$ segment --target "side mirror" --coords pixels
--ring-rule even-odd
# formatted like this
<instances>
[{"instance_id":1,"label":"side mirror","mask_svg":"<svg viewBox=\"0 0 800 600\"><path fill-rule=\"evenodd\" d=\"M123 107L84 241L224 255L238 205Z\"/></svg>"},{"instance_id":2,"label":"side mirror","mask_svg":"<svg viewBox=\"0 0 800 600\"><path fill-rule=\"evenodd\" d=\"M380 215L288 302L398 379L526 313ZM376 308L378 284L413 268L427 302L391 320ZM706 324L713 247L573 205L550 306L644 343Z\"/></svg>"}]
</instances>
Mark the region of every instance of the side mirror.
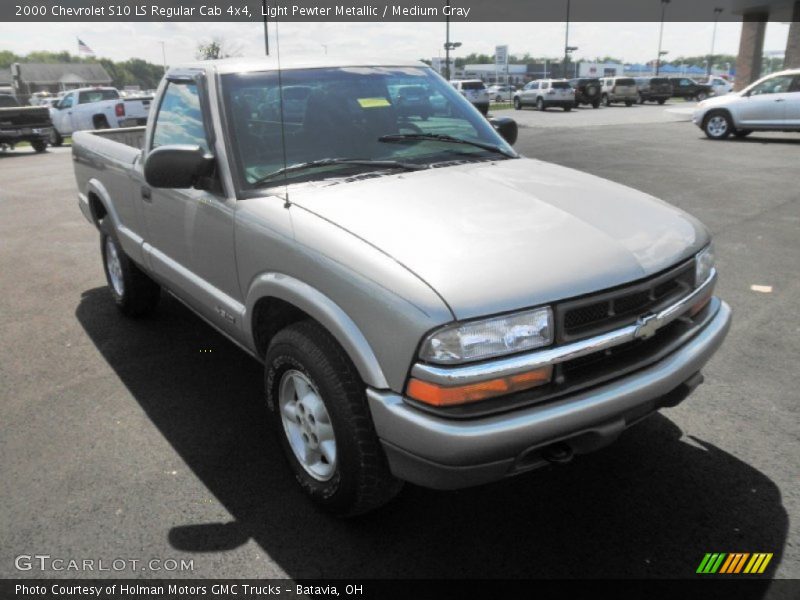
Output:
<instances>
[{"instance_id":1,"label":"side mirror","mask_svg":"<svg viewBox=\"0 0 800 600\"><path fill-rule=\"evenodd\" d=\"M196 186L201 178L212 175L215 164L215 158L197 145L165 145L154 149L149 153L144 165L144 174L146 182L151 186L157 188L190 188Z\"/></svg>"},{"instance_id":2,"label":"side mirror","mask_svg":"<svg viewBox=\"0 0 800 600\"><path fill-rule=\"evenodd\" d=\"M518 134L518 126L515 120L509 117L497 117L489 119L490 123L506 142L513 146L517 140Z\"/></svg>"}]
</instances>

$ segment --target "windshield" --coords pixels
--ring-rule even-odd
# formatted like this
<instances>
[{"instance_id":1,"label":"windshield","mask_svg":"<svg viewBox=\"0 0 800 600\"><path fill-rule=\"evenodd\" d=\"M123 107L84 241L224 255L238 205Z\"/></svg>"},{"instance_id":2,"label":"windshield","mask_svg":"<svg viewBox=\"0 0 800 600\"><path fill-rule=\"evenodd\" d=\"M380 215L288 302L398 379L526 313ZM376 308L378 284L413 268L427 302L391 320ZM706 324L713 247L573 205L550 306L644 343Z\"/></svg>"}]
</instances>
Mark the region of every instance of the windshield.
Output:
<instances>
[{"instance_id":1,"label":"windshield","mask_svg":"<svg viewBox=\"0 0 800 600\"><path fill-rule=\"evenodd\" d=\"M370 168L369 161L393 161L422 166L458 159L507 158L499 152L469 144L455 143L434 136L447 136L491 146L513 155L513 151L488 122L465 98L431 70L423 67L341 67L282 71L279 78L277 71L222 75L222 84L226 118L230 129L238 178L243 189L343 176L353 171L382 170L380 163ZM283 172L280 178L273 179L269 176L288 167L326 159L359 159L359 163L334 163ZM386 136L401 136L400 141Z\"/></svg>"}]
</instances>

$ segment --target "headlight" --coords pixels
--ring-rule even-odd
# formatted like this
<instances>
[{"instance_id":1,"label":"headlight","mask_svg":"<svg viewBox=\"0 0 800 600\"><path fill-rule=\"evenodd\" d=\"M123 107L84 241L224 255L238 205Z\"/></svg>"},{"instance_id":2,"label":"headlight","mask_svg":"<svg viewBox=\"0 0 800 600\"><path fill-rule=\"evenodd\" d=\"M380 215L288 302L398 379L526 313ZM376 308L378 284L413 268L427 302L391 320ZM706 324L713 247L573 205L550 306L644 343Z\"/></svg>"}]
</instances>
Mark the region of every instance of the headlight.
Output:
<instances>
[{"instance_id":1,"label":"headlight","mask_svg":"<svg viewBox=\"0 0 800 600\"><path fill-rule=\"evenodd\" d=\"M705 282L711 275L711 273L715 265L715 258L713 242L695 256L695 286L698 286Z\"/></svg>"},{"instance_id":2,"label":"headlight","mask_svg":"<svg viewBox=\"0 0 800 600\"><path fill-rule=\"evenodd\" d=\"M450 364L480 360L537 348L551 344L553 340L552 310L549 306L538 309L484 320L449 326L436 331L425 339L420 350L420 358L426 361L444 364Z\"/></svg>"}]
</instances>

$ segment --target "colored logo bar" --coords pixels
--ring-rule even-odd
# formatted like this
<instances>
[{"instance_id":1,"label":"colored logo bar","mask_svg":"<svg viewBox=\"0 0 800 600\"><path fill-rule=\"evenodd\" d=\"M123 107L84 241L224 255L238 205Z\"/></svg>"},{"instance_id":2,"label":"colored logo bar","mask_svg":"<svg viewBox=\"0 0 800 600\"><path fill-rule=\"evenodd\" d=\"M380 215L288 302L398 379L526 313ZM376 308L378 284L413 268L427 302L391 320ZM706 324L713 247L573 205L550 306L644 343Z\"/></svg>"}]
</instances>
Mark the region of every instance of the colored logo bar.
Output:
<instances>
[{"instance_id":1,"label":"colored logo bar","mask_svg":"<svg viewBox=\"0 0 800 600\"><path fill-rule=\"evenodd\" d=\"M773 556L773 553L706 553L696 571L699 574L763 574L765 571Z\"/></svg>"}]
</instances>

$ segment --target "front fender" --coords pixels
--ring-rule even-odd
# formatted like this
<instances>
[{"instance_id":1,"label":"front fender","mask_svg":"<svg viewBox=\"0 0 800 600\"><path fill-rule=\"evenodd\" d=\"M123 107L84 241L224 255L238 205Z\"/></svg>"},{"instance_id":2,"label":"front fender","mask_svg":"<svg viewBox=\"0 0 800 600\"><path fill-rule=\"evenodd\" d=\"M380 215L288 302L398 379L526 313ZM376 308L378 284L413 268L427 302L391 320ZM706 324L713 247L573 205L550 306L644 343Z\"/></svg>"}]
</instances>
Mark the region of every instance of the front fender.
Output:
<instances>
[{"instance_id":1,"label":"front fender","mask_svg":"<svg viewBox=\"0 0 800 600\"><path fill-rule=\"evenodd\" d=\"M277 298L293 305L316 320L331 333L347 353L366 384L377 389L388 389L389 386L375 354L364 335L355 323L342 308L317 289L291 276L273 272L260 275L254 279L247 293L246 306L242 324L250 346L256 348L252 320L256 303L261 299L268 297Z\"/></svg>"}]
</instances>

